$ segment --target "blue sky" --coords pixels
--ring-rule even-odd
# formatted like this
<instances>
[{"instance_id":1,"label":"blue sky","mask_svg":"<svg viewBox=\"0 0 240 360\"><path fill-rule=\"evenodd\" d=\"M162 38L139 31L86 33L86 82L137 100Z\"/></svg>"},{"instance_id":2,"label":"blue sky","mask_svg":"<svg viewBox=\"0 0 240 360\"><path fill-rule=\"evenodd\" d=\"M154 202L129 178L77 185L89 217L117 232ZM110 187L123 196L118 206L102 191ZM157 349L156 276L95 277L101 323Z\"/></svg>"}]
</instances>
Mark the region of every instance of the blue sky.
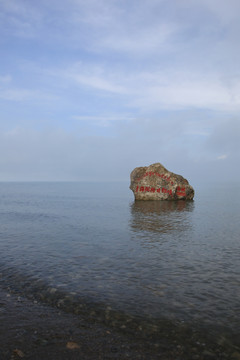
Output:
<instances>
[{"instance_id":1,"label":"blue sky","mask_svg":"<svg viewBox=\"0 0 240 360\"><path fill-rule=\"evenodd\" d=\"M239 120L240 106L240 24L239 20L240 0L117 0L57 0L34 2L30 0L0 0L0 181L65 180L128 180L132 168L160 162L170 170L188 178L192 184L199 181L240 180L240 124Z\"/></svg>"}]
</instances>

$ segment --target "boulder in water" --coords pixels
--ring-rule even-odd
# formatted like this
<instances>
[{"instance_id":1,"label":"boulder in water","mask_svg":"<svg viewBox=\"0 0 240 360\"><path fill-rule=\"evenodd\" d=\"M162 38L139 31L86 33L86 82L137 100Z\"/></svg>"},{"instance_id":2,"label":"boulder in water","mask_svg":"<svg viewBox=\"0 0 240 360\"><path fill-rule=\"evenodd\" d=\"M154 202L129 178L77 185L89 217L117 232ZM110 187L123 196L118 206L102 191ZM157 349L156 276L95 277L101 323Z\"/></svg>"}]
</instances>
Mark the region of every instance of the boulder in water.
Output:
<instances>
[{"instance_id":1,"label":"boulder in water","mask_svg":"<svg viewBox=\"0 0 240 360\"><path fill-rule=\"evenodd\" d=\"M161 163L156 163L149 166L143 167L138 167L133 170L130 175L131 181L130 188L133 192L136 200L192 200L194 196L194 190L187 180L183 177L167 170Z\"/></svg>"}]
</instances>

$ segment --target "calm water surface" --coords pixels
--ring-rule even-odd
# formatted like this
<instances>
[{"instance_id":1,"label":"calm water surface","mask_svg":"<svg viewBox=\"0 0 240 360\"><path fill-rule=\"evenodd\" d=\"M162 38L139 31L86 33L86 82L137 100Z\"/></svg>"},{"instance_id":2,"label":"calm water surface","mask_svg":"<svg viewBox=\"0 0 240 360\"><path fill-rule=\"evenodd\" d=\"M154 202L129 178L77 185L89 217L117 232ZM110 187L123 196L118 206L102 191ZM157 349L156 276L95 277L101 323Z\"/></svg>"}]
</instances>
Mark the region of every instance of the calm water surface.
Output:
<instances>
[{"instance_id":1,"label":"calm water surface","mask_svg":"<svg viewBox=\"0 0 240 360\"><path fill-rule=\"evenodd\" d=\"M3 285L21 286L21 276L25 279L22 286L27 291L31 291L31 283L40 280L50 289L51 296L59 289L70 296L80 296L88 302L105 304L109 307L136 316L140 315L147 319L155 319L166 318L181 321L219 325L236 333L239 329L240 311L239 305L240 289L240 193L231 194L231 187L222 185L194 187L196 191L195 202L134 202L132 193L126 183L0 183L0 271ZM26 287L26 277L29 281Z\"/></svg>"}]
</instances>

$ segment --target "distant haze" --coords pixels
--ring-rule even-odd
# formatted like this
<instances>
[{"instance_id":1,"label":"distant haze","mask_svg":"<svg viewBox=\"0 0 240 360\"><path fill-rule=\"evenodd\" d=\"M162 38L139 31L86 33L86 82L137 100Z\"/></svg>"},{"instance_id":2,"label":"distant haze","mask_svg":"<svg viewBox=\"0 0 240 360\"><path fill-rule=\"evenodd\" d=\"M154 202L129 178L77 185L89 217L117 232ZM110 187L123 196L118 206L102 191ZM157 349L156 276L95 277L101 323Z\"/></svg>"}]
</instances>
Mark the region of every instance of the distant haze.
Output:
<instances>
[{"instance_id":1,"label":"distant haze","mask_svg":"<svg viewBox=\"0 0 240 360\"><path fill-rule=\"evenodd\" d=\"M0 181L79 181L128 180L131 170L137 166L145 166L159 161L169 170L183 175L193 184L198 181L240 180L240 42L240 2L236 0L131 0L116 1L112 0L43 0L38 2L27 0L0 0L0 166Z\"/></svg>"}]
</instances>

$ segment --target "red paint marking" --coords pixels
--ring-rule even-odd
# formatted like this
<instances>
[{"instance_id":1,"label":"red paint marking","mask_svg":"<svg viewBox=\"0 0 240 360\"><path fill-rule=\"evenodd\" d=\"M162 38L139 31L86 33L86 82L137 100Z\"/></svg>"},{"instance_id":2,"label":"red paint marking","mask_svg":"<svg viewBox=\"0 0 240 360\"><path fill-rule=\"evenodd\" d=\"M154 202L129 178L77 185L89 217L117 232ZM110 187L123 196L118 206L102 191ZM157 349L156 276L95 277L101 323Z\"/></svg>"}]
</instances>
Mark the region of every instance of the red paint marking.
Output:
<instances>
[{"instance_id":1,"label":"red paint marking","mask_svg":"<svg viewBox=\"0 0 240 360\"><path fill-rule=\"evenodd\" d=\"M169 182L171 182L172 186L174 184L173 180L172 182L170 176L164 175L165 174L160 174L156 172L148 171L150 172L147 172L139 178L137 180L138 182L144 178L148 176L150 176L150 177L154 175L162 178Z\"/></svg>"},{"instance_id":2,"label":"red paint marking","mask_svg":"<svg viewBox=\"0 0 240 360\"><path fill-rule=\"evenodd\" d=\"M136 188L136 192L140 191L141 192L147 192L156 193L154 192L168 194L172 196L172 191L170 188L169 190L165 188L160 188L156 189L155 187L145 186L146 187L142 186L141 185L140 189L138 185ZM179 191L176 193L180 196L185 196L185 193ZM181 191L181 188L180 189Z\"/></svg>"},{"instance_id":3,"label":"red paint marking","mask_svg":"<svg viewBox=\"0 0 240 360\"><path fill-rule=\"evenodd\" d=\"M177 188L177 193L176 191L177 196L186 196L186 191L185 187L182 187L182 189L179 185Z\"/></svg>"}]
</instances>

